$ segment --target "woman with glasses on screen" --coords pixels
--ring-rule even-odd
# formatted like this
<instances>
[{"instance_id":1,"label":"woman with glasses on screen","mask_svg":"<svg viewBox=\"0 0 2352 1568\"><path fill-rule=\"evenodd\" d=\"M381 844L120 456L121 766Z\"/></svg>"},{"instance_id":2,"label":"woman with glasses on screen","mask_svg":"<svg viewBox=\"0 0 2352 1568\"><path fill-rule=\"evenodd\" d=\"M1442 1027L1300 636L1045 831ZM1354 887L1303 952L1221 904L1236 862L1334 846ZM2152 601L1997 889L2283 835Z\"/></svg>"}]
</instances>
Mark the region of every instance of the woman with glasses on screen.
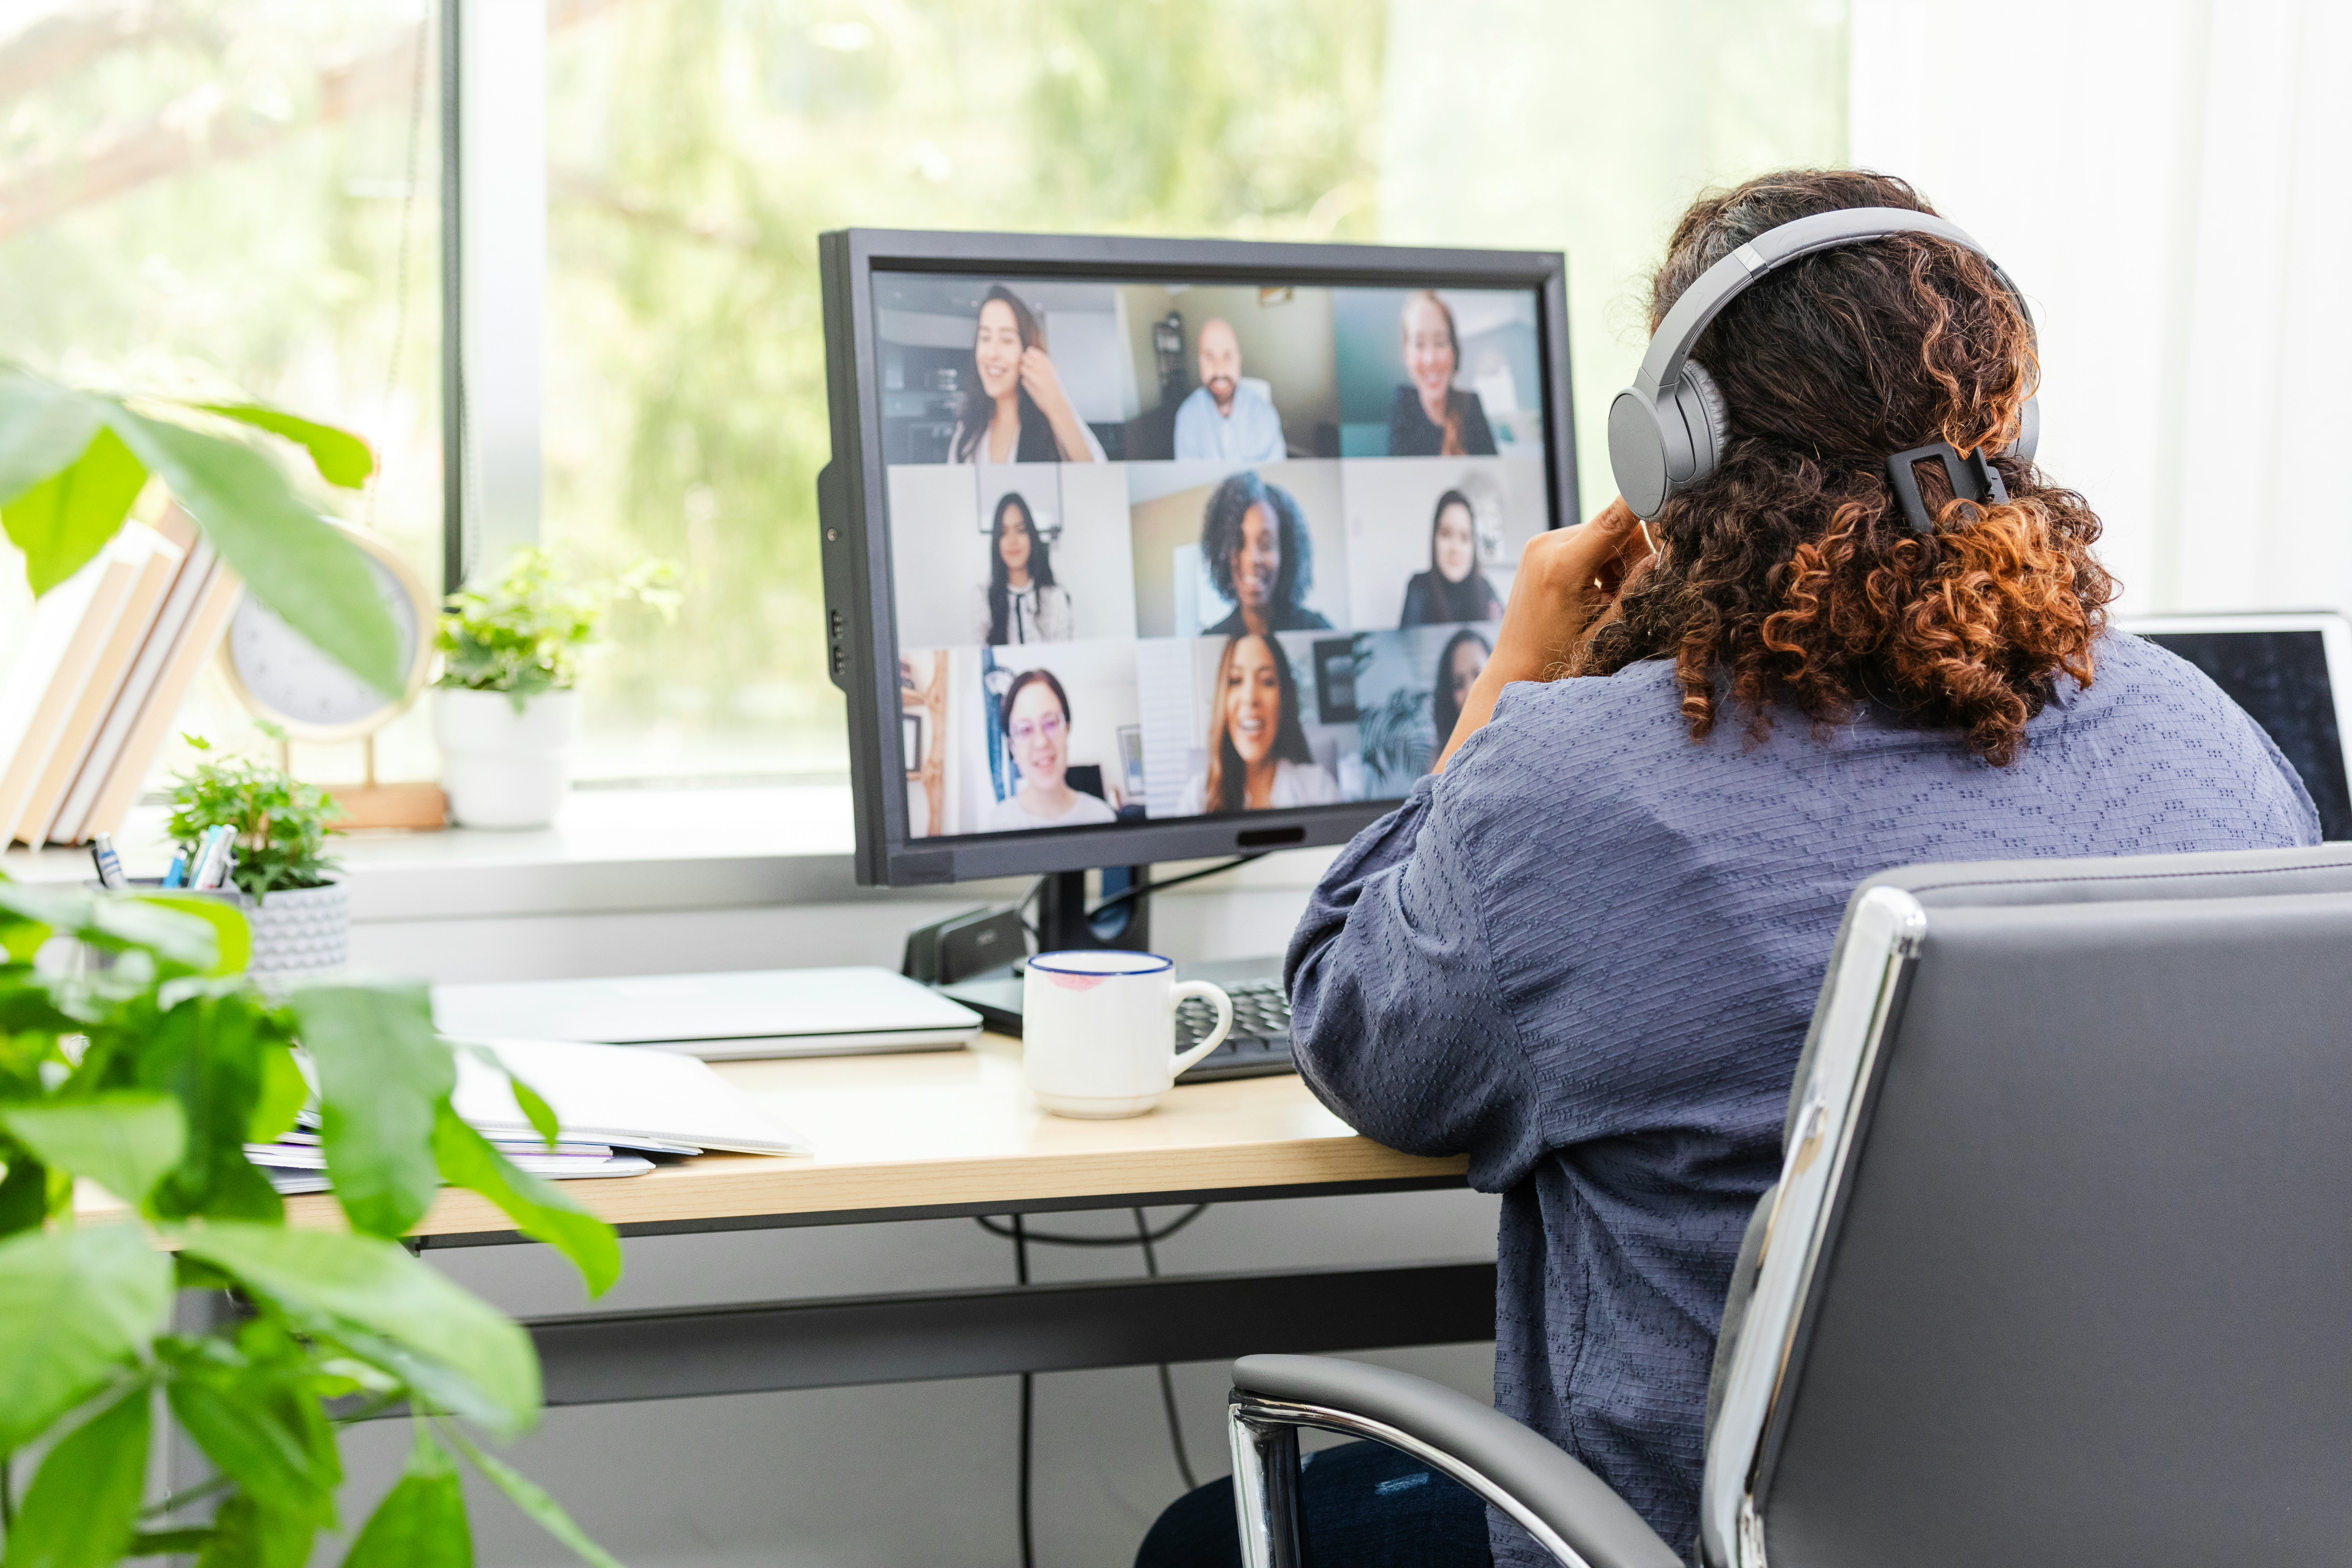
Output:
<instances>
[{"instance_id":1,"label":"woman with glasses on screen","mask_svg":"<svg viewBox=\"0 0 2352 1568\"><path fill-rule=\"evenodd\" d=\"M1061 682L1045 668L1032 668L1016 676L999 704L1003 730L1020 782L1012 795L990 806L980 832L1000 832L1115 822L1116 811L1104 800L1071 787L1066 780L1072 715L1069 701Z\"/></svg>"},{"instance_id":2,"label":"woman with glasses on screen","mask_svg":"<svg viewBox=\"0 0 2352 1568\"><path fill-rule=\"evenodd\" d=\"M1439 498L1433 516L1430 568L1409 580L1401 623L1402 627L1499 620L1505 606L1479 567L1476 533L1471 503L1460 490L1449 489Z\"/></svg>"},{"instance_id":3,"label":"woman with glasses on screen","mask_svg":"<svg viewBox=\"0 0 2352 1568\"><path fill-rule=\"evenodd\" d=\"M958 463L1079 462L1106 460L1099 441L1074 409L1045 347L1043 328L1026 304L1006 287L999 283L987 289L976 321L971 384L965 393L950 447L951 460Z\"/></svg>"},{"instance_id":4,"label":"woman with glasses on screen","mask_svg":"<svg viewBox=\"0 0 2352 1568\"><path fill-rule=\"evenodd\" d=\"M990 647L1071 640L1074 616L1069 592L1055 581L1047 542L1038 531L1027 501L1017 492L1008 492L996 503L991 532L991 582L981 592L980 640Z\"/></svg>"},{"instance_id":5,"label":"woman with glasses on screen","mask_svg":"<svg viewBox=\"0 0 2352 1568\"><path fill-rule=\"evenodd\" d=\"M1390 456L1495 456L1497 448L1477 393L1453 385L1459 370L1460 344L1453 312L1433 290L1421 290L1410 295L1400 316L1401 350L1410 383L1396 388L1391 411L1387 451Z\"/></svg>"},{"instance_id":6,"label":"woman with glasses on screen","mask_svg":"<svg viewBox=\"0 0 2352 1568\"><path fill-rule=\"evenodd\" d=\"M1229 639L1221 656L1213 691L1206 773L1190 781L1177 807L1181 815L1330 805L1343 798L1334 778L1315 761L1299 720L1299 694L1285 653L1272 637L1246 632Z\"/></svg>"}]
</instances>

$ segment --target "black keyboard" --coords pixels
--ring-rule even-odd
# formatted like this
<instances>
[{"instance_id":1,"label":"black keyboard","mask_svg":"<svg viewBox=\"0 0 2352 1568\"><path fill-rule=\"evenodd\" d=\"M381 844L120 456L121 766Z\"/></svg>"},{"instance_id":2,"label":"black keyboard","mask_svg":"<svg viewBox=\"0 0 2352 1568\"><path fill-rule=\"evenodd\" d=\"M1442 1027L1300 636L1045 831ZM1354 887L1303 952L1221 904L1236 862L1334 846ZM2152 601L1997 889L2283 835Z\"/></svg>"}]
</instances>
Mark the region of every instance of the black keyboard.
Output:
<instances>
[{"instance_id":1,"label":"black keyboard","mask_svg":"<svg viewBox=\"0 0 2352 1568\"><path fill-rule=\"evenodd\" d=\"M1178 1077L1179 1084L1296 1071L1291 1053L1289 1002L1278 979L1261 979L1225 984L1234 1004L1234 1018L1232 1033L1213 1052ZM1176 1047L1181 1053L1208 1037L1215 1026L1216 1011L1210 1003L1193 997L1178 1005Z\"/></svg>"}]
</instances>

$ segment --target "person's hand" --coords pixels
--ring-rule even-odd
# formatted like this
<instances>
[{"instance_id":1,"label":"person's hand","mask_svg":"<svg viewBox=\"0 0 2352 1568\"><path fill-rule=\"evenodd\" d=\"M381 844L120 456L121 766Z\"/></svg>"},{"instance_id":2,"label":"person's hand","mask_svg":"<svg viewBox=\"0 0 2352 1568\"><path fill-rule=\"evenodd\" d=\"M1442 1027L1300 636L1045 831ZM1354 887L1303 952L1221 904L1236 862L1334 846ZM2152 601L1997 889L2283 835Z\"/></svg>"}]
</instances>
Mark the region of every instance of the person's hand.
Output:
<instances>
[{"instance_id":1,"label":"person's hand","mask_svg":"<svg viewBox=\"0 0 2352 1568\"><path fill-rule=\"evenodd\" d=\"M1564 663L1591 627L1611 614L1625 582L1653 553L1640 521L1621 497L1586 524L1537 534L1524 548L1489 668L1502 665L1505 679L1541 679L1545 672Z\"/></svg>"},{"instance_id":2,"label":"person's hand","mask_svg":"<svg viewBox=\"0 0 2352 1568\"><path fill-rule=\"evenodd\" d=\"M1516 680L1540 680L1567 662L1591 629L1612 614L1624 584L1654 557L1647 532L1621 497L1586 524L1536 535L1524 548L1493 653L1474 685L1436 767L1441 773L1455 751L1491 718L1504 685Z\"/></svg>"},{"instance_id":3,"label":"person's hand","mask_svg":"<svg viewBox=\"0 0 2352 1568\"><path fill-rule=\"evenodd\" d=\"M1019 373L1022 387L1051 422L1075 416L1049 355L1041 348L1031 346L1024 349L1021 357Z\"/></svg>"}]
</instances>

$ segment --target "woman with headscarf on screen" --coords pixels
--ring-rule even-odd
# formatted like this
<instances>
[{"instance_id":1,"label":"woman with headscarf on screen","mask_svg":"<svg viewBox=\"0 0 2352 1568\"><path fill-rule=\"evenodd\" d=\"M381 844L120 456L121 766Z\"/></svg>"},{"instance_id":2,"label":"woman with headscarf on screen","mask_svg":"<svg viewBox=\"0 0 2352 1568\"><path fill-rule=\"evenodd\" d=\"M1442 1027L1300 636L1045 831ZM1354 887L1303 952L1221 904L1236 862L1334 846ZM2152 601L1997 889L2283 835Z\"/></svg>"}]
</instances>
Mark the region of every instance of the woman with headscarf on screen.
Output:
<instances>
[{"instance_id":1,"label":"woman with headscarf on screen","mask_svg":"<svg viewBox=\"0 0 2352 1568\"><path fill-rule=\"evenodd\" d=\"M1079 462L1106 460L1100 442L1076 412L1045 347L1045 333L1034 312L1007 287L996 283L986 291L976 321L971 375L950 444L950 459L956 463Z\"/></svg>"},{"instance_id":2,"label":"woman with headscarf on screen","mask_svg":"<svg viewBox=\"0 0 2352 1568\"><path fill-rule=\"evenodd\" d=\"M1400 316L1401 351L1410 382L1395 389L1389 428L1388 456L1495 456L1497 448L1477 393L1454 387L1460 359L1459 338L1452 310L1433 290L1423 289L1410 295Z\"/></svg>"},{"instance_id":3,"label":"woman with headscarf on screen","mask_svg":"<svg viewBox=\"0 0 2352 1568\"><path fill-rule=\"evenodd\" d=\"M1177 807L1181 815L1330 805L1343 799L1335 779L1315 761L1299 720L1299 692L1284 651L1272 637L1246 632L1229 639L1220 658L1212 697L1207 771L1189 782Z\"/></svg>"},{"instance_id":4,"label":"woman with headscarf on screen","mask_svg":"<svg viewBox=\"0 0 2352 1568\"><path fill-rule=\"evenodd\" d=\"M1479 568L1476 532L1471 503L1460 490L1449 489L1439 498L1433 517L1430 568L1409 580L1400 625L1403 627L1499 620L1504 603Z\"/></svg>"}]
</instances>

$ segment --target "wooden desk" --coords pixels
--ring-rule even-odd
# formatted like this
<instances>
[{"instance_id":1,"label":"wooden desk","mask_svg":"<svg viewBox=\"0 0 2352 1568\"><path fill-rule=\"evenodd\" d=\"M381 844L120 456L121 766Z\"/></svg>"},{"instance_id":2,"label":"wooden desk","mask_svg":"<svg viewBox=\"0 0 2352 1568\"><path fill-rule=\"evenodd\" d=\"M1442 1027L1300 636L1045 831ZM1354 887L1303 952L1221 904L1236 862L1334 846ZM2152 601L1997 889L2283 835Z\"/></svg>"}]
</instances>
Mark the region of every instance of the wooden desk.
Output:
<instances>
[{"instance_id":1,"label":"wooden desk","mask_svg":"<svg viewBox=\"0 0 2352 1568\"><path fill-rule=\"evenodd\" d=\"M716 1064L718 1068L814 1146L813 1157L705 1155L635 1178L571 1182L563 1189L615 1226L633 1235L1442 1187L1463 1185L1467 1159L1403 1155L1355 1133L1319 1104L1294 1075L1181 1086L1146 1116L1106 1122L1063 1119L1040 1110L1022 1081L1018 1040L991 1034L973 1050ZM415 1233L433 1246L518 1240L502 1214L470 1191L446 1190ZM330 1196L289 1200L296 1223L340 1223Z\"/></svg>"},{"instance_id":2,"label":"wooden desk","mask_svg":"<svg viewBox=\"0 0 2352 1568\"><path fill-rule=\"evenodd\" d=\"M572 1182L564 1189L630 1236L1463 1186L1467 1159L1406 1156L1353 1133L1290 1075L1180 1087L1146 1117L1087 1122L1044 1113L1022 1083L1018 1041L990 1035L972 1051L719 1064L719 1068L815 1146L811 1157L703 1156L635 1178ZM1255 1352L1328 1352L1482 1341L1493 1337L1494 1265L1484 1262L1107 1280L532 1320L550 1405L1220 1359ZM520 1241L497 1210L469 1192L445 1191L415 1234L422 1248ZM295 1224L341 1224L329 1196L289 1200Z\"/></svg>"}]
</instances>

